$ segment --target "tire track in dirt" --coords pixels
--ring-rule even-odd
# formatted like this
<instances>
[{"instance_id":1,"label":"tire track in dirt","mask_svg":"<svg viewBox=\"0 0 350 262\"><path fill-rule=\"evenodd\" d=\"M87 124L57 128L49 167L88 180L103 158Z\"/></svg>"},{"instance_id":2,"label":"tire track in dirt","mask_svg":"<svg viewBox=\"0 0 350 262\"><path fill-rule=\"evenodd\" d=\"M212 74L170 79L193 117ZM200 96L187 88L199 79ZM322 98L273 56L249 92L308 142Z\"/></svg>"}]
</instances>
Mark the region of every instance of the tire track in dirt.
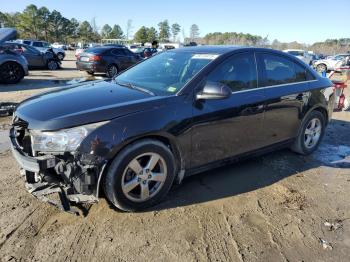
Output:
<instances>
[{"instance_id":1,"label":"tire track in dirt","mask_svg":"<svg viewBox=\"0 0 350 262\"><path fill-rule=\"evenodd\" d=\"M198 217L203 229L203 234L204 242L206 245L206 255L209 261L243 261L242 255L239 252L239 248L237 243L233 237L231 231L228 227L227 221L225 216L222 211L208 209L206 214L203 218Z\"/></svg>"}]
</instances>

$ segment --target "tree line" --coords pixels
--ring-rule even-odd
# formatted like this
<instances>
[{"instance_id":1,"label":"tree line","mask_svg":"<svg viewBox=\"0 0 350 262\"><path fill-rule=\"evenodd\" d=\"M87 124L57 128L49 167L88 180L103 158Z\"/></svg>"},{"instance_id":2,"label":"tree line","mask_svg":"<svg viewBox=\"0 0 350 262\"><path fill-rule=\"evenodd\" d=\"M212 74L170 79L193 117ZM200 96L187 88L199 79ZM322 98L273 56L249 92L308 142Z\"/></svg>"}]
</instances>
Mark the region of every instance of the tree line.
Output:
<instances>
[{"instance_id":1,"label":"tree line","mask_svg":"<svg viewBox=\"0 0 350 262\"><path fill-rule=\"evenodd\" d=\"M104 24L100 30L97 25L94 17L91 22L85 21L80 22L73 18L69 19L65 17L57 10L50 11L47 7L41 7L31 4L25 8L22 12L8 13L4 13L0 12L0 27L9 27L17 29L19 38L27 38L43 40L50 42L62 42L66 43L79 42L98 42L102 39L120 39L133 40L141 43L150 42L157 40L162 42L179 41L178 37L182 27L177 23L170 24L167 19L158 23L158 30L154 27L147 27L143 26L134 34L134 38L131 39L133 27L130 18L127 22L125 33L123 31L121 26L117 24L112 25ZM190 29L192 38L200 36L198 26L194 24Z\"/></svg>"},{"instance_id":2,"label":"tree line","mask_svg":"<svg viewBox=\"0 0 350 262\"><path fill-rule=\"evenodd\" d=\"M329 39L323 42L318 42L311 45L302 44L295 41L288 43L281 42L276 39L270 42L268 37L234 32L220 32L208 33L204 37L200 37L200 31L197 24L192 24L189 30L189 34L185 35L185 29L175 22L171 24L168 20L164 20L158 23L156 27L150 27L142 26L133 35L133 29L132 20L128 19L124 33L121 26L117 24L112 25L106 24L99 28L94 17L90 22L86 21L78 21L74 18L69 19L65 17L57 10L50 11L47 7L41 7L31 4L25 8L22 12L10 13L4 13L0 12L0 27L9 27L16 28L19 34L18 38L29 38L43 40L50 42L75 43L78 42L99 42L103 39L124 39L140 43L152 42L156 40L160 42L180 42L180 32L185 43L196 42L200 44L213 45L242 45L266 47L283 50L284 49L299 49L312 50L318 53L329 54L342 52L346 52L350 50L350 38L336 39Z\"/></svg>"}]
</instances>

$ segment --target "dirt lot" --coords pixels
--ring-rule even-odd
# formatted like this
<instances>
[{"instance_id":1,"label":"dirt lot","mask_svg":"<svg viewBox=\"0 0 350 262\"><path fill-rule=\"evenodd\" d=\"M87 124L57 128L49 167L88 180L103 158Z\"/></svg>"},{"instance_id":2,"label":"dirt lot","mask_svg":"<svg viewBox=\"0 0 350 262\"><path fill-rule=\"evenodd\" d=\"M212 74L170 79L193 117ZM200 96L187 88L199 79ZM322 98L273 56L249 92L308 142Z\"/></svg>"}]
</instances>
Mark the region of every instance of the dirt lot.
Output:
<instances>
[{"instance_id":1,"label":"dirt lot","mask_svg":"<svg viewBox=\"0 0 350 262\"><path fill-rule=\"evenodd\" d=\"M173 189L163 203L152 210L140 213L125 213L113 210L102 197L98 204L93 205L86 217L78 217L61 212L45 203L41 203L26 192L16 164L9 151L7 143L0 139L0 257L2 261L89 261L93 260L108 261L299 261L350 261L350 164L345 162L350 159L350 112L336 113L319 150L311 156L305 157L284 150L187 178L181 186ZM37 71L20 86L1 94L1 101L5 96L7 101L19 101L32 94L44 90L34 87L26 88L26 81L40 77L41 71ZM57 74L63 80L85 76L85 74L70 70L64 70L50 73L50 78L55 79ZM0 118L0 133L8 128L9 118ZM73 60L66 63L74 64Z\"/></svg>"}]
</instances>

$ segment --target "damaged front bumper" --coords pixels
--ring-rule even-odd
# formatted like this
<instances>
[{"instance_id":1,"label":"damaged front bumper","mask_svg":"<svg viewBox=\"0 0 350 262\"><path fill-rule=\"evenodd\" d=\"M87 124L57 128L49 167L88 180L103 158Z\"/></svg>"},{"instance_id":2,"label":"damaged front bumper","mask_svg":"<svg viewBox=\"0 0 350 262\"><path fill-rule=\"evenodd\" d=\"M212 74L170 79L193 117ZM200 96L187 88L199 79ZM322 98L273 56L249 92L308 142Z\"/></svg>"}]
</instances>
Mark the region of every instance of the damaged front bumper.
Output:
<instances>
[{"instance_id":1,"label":"damaged front bumper","mask_svg":"<svg viewBox=\"0 0 350 262\"><path fill-rule=\"evenodd\" d=\"M20 174L25 178L27 191L35 197L56 207L64 211L76 214L80 213L74 205L79 204L90 204L98 201L98 186L105 164L100 168L92 165L86 166L80 165L82 164L71 155L68 161L67 157L50 154L38 156L30 156L24 148L26 146L18 144L18 135L16 131L13 127L10 131L11 149L14 157L21 168Z\"/></svg>"}]
</instances>

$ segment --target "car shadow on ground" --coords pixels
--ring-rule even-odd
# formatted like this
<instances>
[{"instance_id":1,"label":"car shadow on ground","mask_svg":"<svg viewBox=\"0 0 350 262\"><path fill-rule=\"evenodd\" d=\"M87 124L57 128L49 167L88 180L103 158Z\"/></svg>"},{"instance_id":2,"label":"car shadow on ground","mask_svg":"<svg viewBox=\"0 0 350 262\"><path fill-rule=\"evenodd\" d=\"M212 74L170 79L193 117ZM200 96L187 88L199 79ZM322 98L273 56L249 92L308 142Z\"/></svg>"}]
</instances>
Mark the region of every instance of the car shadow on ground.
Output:
<instances>
[{"instance_id":1,"label":"car shadow on ground","mask_svg":"<svg viewBox=\"0 0 350 262\"><path fill-rule=\"evenodd\" d=\"M207 202L234 196L269 186L288 177L298 175L303 172L321 166L329 166L343 168L349 168L350 175L350 164L343 164L339 162L350 157L350 122L338 120L332 120L332 124L327 129L327 133L318 150L309 156L301 156L286 149L226 166L185 178L181 185L173 187L164 201L149 211L156 211ZM340 135L337 135L339 131Z\"/></svg>"}]
</instances>

